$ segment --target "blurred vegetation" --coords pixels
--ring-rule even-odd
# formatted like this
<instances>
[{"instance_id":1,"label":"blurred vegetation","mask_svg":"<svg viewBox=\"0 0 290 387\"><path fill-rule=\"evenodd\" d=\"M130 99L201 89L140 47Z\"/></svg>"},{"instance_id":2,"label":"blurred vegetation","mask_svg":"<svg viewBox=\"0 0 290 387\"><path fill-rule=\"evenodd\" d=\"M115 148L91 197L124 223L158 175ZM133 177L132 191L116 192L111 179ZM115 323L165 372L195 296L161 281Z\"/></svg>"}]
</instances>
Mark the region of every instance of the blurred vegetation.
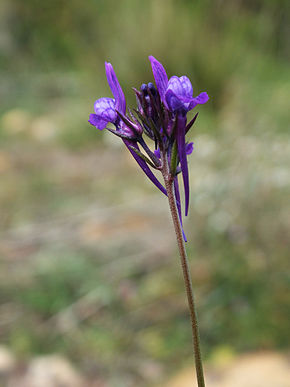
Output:
<instances>
[{"instance_id":1,"label":"blurred vegetation","mask_svg":"<svg viewBox=\"0 0 290 387\"><path fill-rule=\"evenodd\" d=\"M186 226L189 239L188 247L192 262L192 272L199 302L202 341L205 356L210 358L215 348L230 346L234 352L288 347L289 303L289 254L287 245L290 178L286 166L289 161L290 31L290 3L286 0L179 0L121 0L93 0L80 5L79 1L2 0L0 4L0 173L1 177L0 198L0 311L2 316L0 339L24 358L33 354L57 351L68 355L90 375L100 374L114 386L116 375L123 375L124 386L130 377L134 385L150 384L191 359L190 332L181 275L178 271L172 239L163 235L171 233L166 216L166 205L126 156L105 133L99 134L86 123L96 98L110 95L104 72L104 60L112 63L128 98L128 105L135 104L131 87L153 79L147 56L153 54L165 65L169 75L188 74L197 92L207 91L211 102L201 108L199 121L192 133L196 148L191 160L192 194L191 214ZM150 382L146 369L152 369L151 361L156 365Z\"/></svg>"}]
</instances>

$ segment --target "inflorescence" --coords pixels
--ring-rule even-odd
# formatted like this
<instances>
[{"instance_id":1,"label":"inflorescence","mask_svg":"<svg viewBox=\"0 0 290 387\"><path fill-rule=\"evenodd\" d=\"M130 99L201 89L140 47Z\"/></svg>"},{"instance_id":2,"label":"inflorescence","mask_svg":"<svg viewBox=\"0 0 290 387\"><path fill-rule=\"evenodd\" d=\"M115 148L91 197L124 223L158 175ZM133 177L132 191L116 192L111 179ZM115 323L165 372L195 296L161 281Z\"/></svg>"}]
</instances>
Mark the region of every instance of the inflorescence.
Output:
<instances>
[{"instance_id":1,"label":"inflorescence","mask_svg":"<svg viewBox=\"0 0 290 387\"><path fill-rule=\"evenodd\" d=\"M137 101L137 108L132 111L128 109L126 113L126 100L111 63L105 63L107 79L114 98L101 98L94 102L95 114L90 114L89 123L101 130L105 128L121 138L132 155L149 179L167 196L166 189L156 177L150 168L157 170L164 171L164 162L168 162L169 170L169 176L174 185L175 198L181 224L182 220L178 175L181 174L183 179L185 199L185 215L188 215L189 201L189 179L187 157L193 150L193 142L186 143L186 134L193 125L197 117L198 112L188 124L187 121L187 113L193 109L199 104L205 104L209 98L206 92L202 92L197 97L193 97L193 89L189 78L185 76L173 76L168 80L164 66L153 57L149 56L156 87L150 82L141 86L139 90L133 88ZM147 144L144 138L149 138L154 142L155 148L154 153ZM112 123L116 129L108 128L107 123Z\"/></svg>"}]
</instances>

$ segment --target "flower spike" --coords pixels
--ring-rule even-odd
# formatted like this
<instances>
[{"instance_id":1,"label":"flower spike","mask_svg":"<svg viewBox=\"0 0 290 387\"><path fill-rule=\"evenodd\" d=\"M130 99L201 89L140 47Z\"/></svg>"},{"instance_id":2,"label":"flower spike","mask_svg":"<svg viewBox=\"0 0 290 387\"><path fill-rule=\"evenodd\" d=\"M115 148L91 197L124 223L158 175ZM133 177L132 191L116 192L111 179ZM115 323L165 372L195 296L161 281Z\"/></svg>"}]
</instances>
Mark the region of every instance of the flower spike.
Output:
<instances>
[{"instance_id":1,"label":"flower spike","mask_svg":"<svg viewBox=\"0 0 290 387\"><path fill-rule=\"evenodd\" d=\"M89 122L100 130L106 128L121 139L147 177L163 194L167 195L166 189L152 171L151 168L161 171L165 180L165 186L169 180L173 185L176 204L181 225L182 225L182 213L178 177L182 174L185 200L184 199L185 215L188 216L190 192L188 164L187 157L193 152L193 143L186 142L186 135L195 122L198 112L188 124L187 121L187 113L199 104L205 104L209 98L205 91L194 98L193 93L193 87L188 77L184 75L179 77L174 74L169 80L164 66L154 56L149 56L156 87L151 81L147 84L143 83L139 89L133 88L137 101L137 109L126 111L126 100L123 92L112 65L106 61L105 69L108 82L114 98L101 98L95 101L94 107L95 113L90 115ZM154 144L151 148L145 140L147 136ZM112 123L116 129L107 128L107 123ZM146 154L140 152L141 147ZM164 175L166 169L169 176ZM183 230L183 239L186 240Z\"/></svg>"}]
</instances>

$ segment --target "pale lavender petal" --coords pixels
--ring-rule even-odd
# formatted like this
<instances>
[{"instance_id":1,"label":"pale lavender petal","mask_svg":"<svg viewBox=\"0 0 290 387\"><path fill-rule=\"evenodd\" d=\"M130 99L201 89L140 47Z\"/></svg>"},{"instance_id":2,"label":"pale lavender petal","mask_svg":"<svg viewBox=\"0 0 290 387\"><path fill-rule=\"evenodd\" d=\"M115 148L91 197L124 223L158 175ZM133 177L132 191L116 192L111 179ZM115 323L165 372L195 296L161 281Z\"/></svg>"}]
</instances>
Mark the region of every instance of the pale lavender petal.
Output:
<instances>
[{"instance_id":1,"label":"pale lavender petal","mask_svg":"<svg viewBox=\"0 0 290 387\"><path fill-rule=\"evenodd\" d=\"M188 212L189 202L189 182L188 167L186 154L185 133L186 122L186 118L181 116L178 116L176 136L176 137L178 152L182 174L184 186L185 200L185 215L187 216Z\"/></svg>"},{"instance_id":2,"label":"pale lavender petal","mask_svg":"<svg viewBox=\"0 0 290 387\"><path fill-rule=\"evenodd\" d=\"M136 142L137 141L134 141L123 139L123 141L126 146L143 171L146 175L153 183L159 190L167 196L167 194L166 190L152 172L145 161L139 156L135 153L133 149L130 148L130 146L134 147L138 150L140 149L139 148Z\"/></svg>"},{"instance_id":3,"label":"pale lavender petal","mask_svg":"<svg viewBox=\"0 0 290 387\"><path fill-rule=\"evenodd\" d=\"M168 83L167 90L171 90L179 97L181 97L192 98L193 94L193 91L191 83L188 77L184 76L180 77L174 76L170 78Z\"/></svg>"},{"instance_id":4,"label":"pale lavender petal","mask_svg":"<svg viewBox=\"0 0 290 387\"><path fill-rule=\"evenodd\" d=\"M152 56L148 56L151 63L152 70L156 85L162 101L166 104L165 97L165 93L167 88L168 82L168 78L165 70L162 64L158 61Z\"/></svg>"},{"instance_id":5,"label":"pale lavender petal","mask_svg":"<svg viewBox=\"0 0 290 387\"><path fill-rule=\"evenodd\" d=\"M115 103L113 99L109 98L101 98L97 100L96 100L94 104L94 108L96 115L108 123L109 122L115 123L113 122L115 122L117 118L117 114L115 110Z\"/></svg>"},{"instance_id":6,"label":"pale lavender petal","mask_svg":"<svg viewBox=\"0 0 290 387\"><path fill-rule=\"evenodd\" d=\"M189 155L193 152L194 148L194 143L192 142L188 143L187 143L185 148L186 150L186 155Z\"/></svg>"},{"instance_id":7,"label":"pale lavender petal","mask_svg":"<svg viewBox=\"0 0 290 387\"><path fill-rule=\"evenodd\" d=\"M105 62L105 66L106 74L109 86L115 99L115 106L117 110L124 114L125 114L126 110L126 102L124 94L122 89L117 78L112 65L109 63Z\"/></svg>"},{"instance_id":8,"label":"pale lavender petal","mask_svg":"<svg viewBox=\"0 0 290 387\"><path fill-rule=\"evenodd\" d=\"M192 85L190 79L186 76L182 76L179 78L182 86L183 91L183 95L187 97L192 97L193 95L193 90Z\"/></svg>"},{"instance_id":9,"label":"pale lavender petal","mask_svg":"<svg viewBox=\"0 0 290 387\"><path fill-rule=\"evenodd\" d=\"M103 119L95 114L90 114L88 122L92 125L101 130L105 128L108 122L108 121L103 120Z\"/></svg>"}]
</instances>

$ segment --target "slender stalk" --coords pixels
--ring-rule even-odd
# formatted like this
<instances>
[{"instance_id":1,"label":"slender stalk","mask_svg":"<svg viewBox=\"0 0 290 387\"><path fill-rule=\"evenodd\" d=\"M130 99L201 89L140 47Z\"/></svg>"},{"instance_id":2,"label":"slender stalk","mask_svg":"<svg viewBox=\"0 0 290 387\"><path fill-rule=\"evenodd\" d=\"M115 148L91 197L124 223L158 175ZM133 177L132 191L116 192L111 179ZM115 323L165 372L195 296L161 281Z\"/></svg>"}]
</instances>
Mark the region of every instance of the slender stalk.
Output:
<instances>
[{"instance_id":1,"label":"slender stalk","mask_svg":"<svg viewBox=\"0 0 290 387\"><path fill-rule=\"evenodd\" d=\"M177 240L178 247L180 255L187 297L191 320L193 342L195 363L198 387L205 387L205 385L201 355L199 333L197 315L195 304L188 260L183 238L182 231L177 209L176 204L173 187L173 178L170 172L167 157L162 151L162 172L167 192L168 200Z\"/></svg>"}]
</instances>

